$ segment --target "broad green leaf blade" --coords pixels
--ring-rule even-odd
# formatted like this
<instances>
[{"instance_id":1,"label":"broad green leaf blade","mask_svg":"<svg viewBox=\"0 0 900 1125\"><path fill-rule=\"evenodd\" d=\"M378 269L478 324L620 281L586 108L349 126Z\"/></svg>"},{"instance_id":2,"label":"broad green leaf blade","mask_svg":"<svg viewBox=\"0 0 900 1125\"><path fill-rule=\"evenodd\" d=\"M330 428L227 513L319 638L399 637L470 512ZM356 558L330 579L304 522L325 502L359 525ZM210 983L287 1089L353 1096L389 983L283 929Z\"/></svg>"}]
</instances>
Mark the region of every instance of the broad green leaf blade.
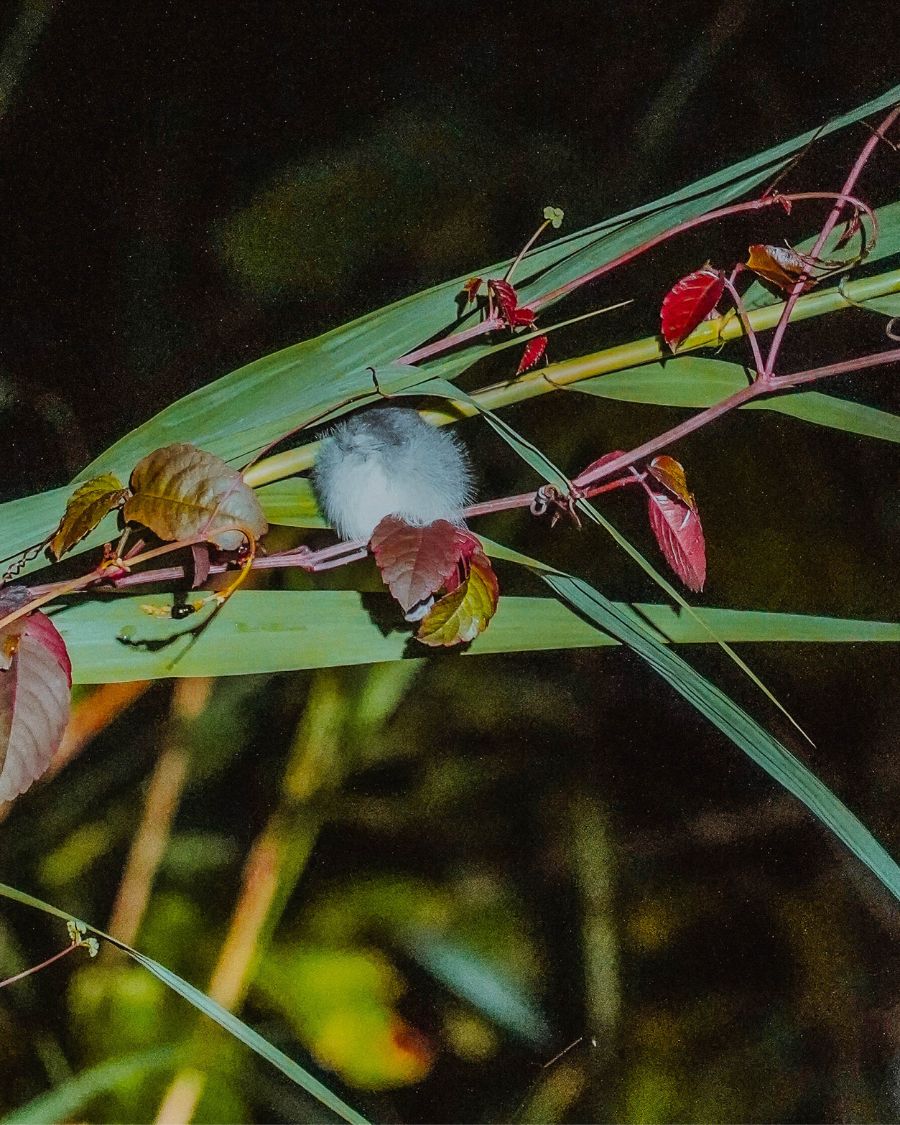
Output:
<instances>
[{"instance_id":1,"label":"broad green leaf blade","mask_svg":"<svg viewBox=\"0 0 900 1125\"><path fill-rule=\"evenodd\" d=\"M162 965L96 927L82 923L86 931L120 949L194 1006L304 1089L343 1120L354 1125L368 1125L366 1120L334 1094L323 1084L233 1014L195 987ZM67 921L73 917L61 909L8 885L0 883L0 895L14 901Z\"/></svg>"},{"instance_id":2,"label":"broad green leaf blade","mask_svg":"<svg viewBox=\"0 0 900 1125\"><path fill-rule=\"evenodd\" d=\"M80 602L53 616L68 643L76 683L102 683L172 676L220 676L382 662L424 657L424 649L414 644L395 604L387 593L363 594L356 591L266 591L239 591L189 649L183 623L151 618L140 612L140 604L170 605L172 599L164 596L113 599L95 604ZM664 639L679 644L709 644L715 635L733 643L763 642L870 643L900 642L900 624L725 609L695 608L696 618L665 605L641 604L634 607ZM465 650L470 655L592 647L617 644L553 598L502 597L490 627ZM486 543L488 553L534 568L534 560ZM156 648L157 643L179 633L182 638L171 646ZM385 634L382 626L394 620L397 628ZM628 607L616 602L622 613Z\"/></svg>"},{"instance_id":3,"label":"broad green leaf blade","mask_svg":"<svg viewBox=\"0 0 900 1125\"><path fill-rule=\"evenodd\" d=\"M609 399L666 406L703 408L713 405L745 386L748 380L747 370L737 363L684 355L662 363L653 363L592 378L570 385L572 390ZM798 391L783 395L775 395L746 404L739 409L765 410L786 414L809 423L888 441L900 442L900 416L815 391Z\"/></svg>"},{"instance_id":4,"label":"broad green leaf blade","mask_svg":"<svg viewBox=\"0 0 900 1125\"><path fill-rule=\"evenodd\" d=\"M263 486L256 490L257 497L270 524L310 528L324 528L329 525L320 512L315 494L309 479L305 477L291 477Z\"/></svg>"},{"instance_id":5,"label":"broad green leaf blade","mask_svg":"<svg viewBox=\"0 0 900 1125\"><path fill-rule=\"evenodd\" d=\"M816 815L881 881L900 901L900 867L857 818L806 766L717 687L698 673L670 648L662 644L632 610L624 611L582 580L556 572L543 572L540 577L560 596L591 620L640 654L655 671L753 760Z\"/></svg>"},{"instance_id":6,"label":"broad green leaf blade","mask_svg":"<svg viewBox=\"0 0 900 1125\"><path fill-rule=\"evenodd\" d=\"M173 1068L186 1049L186 1045L170 1045L133 1053L103 1062L65 1081L47 1093L39 1096L2 1118L0 1125L44 1125L48 1122L76 1120L83 1116L83 1111L93 1099L144 1076Z\"/></svg>"}]
</instances>

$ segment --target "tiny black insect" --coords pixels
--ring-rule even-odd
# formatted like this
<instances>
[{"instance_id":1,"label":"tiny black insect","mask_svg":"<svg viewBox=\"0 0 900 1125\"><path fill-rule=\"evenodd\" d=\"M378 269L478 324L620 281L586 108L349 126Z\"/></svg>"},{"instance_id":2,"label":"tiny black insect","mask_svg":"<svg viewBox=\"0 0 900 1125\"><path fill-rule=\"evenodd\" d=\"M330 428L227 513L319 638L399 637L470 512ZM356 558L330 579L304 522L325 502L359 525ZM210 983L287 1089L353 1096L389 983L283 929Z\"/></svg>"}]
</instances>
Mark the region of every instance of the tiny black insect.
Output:
<instances>
[{"instance_id":1,"label":"tiny black insect","mask_svg":"<svg viewBox=\"0 0 900 1125\"><path fill-rule=\"evenodd\" d=\"M181 620L195 613L196 609L191 603L180 603L172 606L170 613L172 618L176 620Z\"/></svg>"}]
</instances>

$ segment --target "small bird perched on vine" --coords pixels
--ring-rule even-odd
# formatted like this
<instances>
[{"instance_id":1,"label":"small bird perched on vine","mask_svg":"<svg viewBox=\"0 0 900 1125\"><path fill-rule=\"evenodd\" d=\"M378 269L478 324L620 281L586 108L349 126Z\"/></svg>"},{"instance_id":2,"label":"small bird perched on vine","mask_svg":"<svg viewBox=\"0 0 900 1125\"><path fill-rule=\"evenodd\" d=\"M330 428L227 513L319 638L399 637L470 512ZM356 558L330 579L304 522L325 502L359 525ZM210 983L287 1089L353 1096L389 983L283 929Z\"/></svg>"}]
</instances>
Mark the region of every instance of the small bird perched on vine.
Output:
<instances>
[{"instance_id":1,"label":"small bird perched on vine","mask_svg":"<svg viewBox=\"0 0 900 1125\"><path fill-rule=\"evenodd\" d=\"M376 526L386 515L394 515L414 526L424 526L440 519L462 525L463 511L472 497L472 473L467 452L453 433L430 426L413 408L379 406L355 414L333 427L327 434L313 470L312 479L324 513L338 535L345 539L369 539Z\"/></svg>"}]
</instances>

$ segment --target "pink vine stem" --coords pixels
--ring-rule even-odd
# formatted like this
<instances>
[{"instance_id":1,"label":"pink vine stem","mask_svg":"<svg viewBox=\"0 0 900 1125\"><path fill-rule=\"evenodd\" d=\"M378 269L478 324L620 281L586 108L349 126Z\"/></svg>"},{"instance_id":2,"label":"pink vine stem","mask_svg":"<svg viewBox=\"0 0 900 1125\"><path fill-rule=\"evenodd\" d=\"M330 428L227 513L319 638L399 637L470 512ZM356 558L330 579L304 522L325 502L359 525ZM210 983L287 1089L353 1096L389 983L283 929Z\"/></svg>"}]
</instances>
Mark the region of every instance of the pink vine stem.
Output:
<instances>
[{"instance_id":1,"label":"pink vine stem","mask_svg":"<svg viewBox=\"0 0 900 1125\"><path fill-rule=\"evenodd\" d=\"M850 194L873 152L900 115L899 104L884 119L864 145L845 182L822 228L809 256L811 261L818 258L830 234L839 220L842 211L847 204L858 205L858 201ZM793 309L802 293L811 273L809 265L799 277L789 295L774 333L766 362L760 377L771 380L779 352Z\"/></svg>"}]
</instances>

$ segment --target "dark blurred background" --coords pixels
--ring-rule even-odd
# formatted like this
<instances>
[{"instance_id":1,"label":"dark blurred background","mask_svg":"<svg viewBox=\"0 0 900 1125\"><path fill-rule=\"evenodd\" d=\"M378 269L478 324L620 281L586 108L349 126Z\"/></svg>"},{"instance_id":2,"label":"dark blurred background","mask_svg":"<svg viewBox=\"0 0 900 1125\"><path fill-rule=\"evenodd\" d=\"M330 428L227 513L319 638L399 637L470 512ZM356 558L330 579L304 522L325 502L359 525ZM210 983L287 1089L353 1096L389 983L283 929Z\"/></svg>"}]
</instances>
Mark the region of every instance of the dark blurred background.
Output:
<instances>
[{"instance_id":1,"label":"dark blurred background","mask_svg":"<svg viewBox=\"0 0 900 1125\"><path fill-rule=\"evenodd\" d=\"M138 808L152 821L160 788L169 801L163 844L131 922L135 944L205 987L240 889L242 864L275 811L285 890L272 949L266 934L243 1016L377 1120L870 1121L900 1118L896 911L881 889L807 816L632 657L615 650L430 663L425 668L281 675L174 690L158 683L110 722L61 778L21 800L0 829L0 878L102 925L118 899ZM897 81L897 17L893 4L697 3L514 5L240 2L119 6L85 0L8 0L0 11L0 439L8 452L3 500L63 483L115 439L182 395L251 360L427 286L516 253L547 202L565 207L568 231L647 201L877 96ZM895 469L890 445L756 412L731 418L683 444L712 557L705 604L883 619L897 618ZM139 971L107 957L81 966L74 957L4 995L0 1016L6 1110L106 1059L175 1042L185 1059L195 1014ZM743 654L815 738L817 749L796 749L897 854L896 654L889 646L756 646ZM770 231L748 222L664 248L566 307L566 313L633 296L635 305L554 341L554 359L654 332L660 293L708 257L733 262L750 242L805 236L822 216L809 212ZM565 395L513 408L509 420L570 470L672 425L683 413ZM262 1062L222 1039L196 1120L314 1120L320 1112ZM548 533L516 516L497 519L486 532L584 574L613 596L655 602L659 592L597 531ZM883 348L881 322L851 312L793 331L783 353L787 369ZM97 1095L76 1120L152 1120L172 1075L161 1065ZM811 152L788 185L836 191L866 134L857 126ZM40 961L60 943L47 919L4 907L0 933L6 964ZM508 451L470 423L464 428L488 496L534 483ZM790 732L717 652L687 654L793 746ZM891 409L895 371L836 380L835 394ZM859 189L875 205L896 199L898 157L883 149ZM604 509L644 550L653 551L639 513L615 498ZM484 367L472 386L509 373Z\"/></svg>"}]
</instances>

